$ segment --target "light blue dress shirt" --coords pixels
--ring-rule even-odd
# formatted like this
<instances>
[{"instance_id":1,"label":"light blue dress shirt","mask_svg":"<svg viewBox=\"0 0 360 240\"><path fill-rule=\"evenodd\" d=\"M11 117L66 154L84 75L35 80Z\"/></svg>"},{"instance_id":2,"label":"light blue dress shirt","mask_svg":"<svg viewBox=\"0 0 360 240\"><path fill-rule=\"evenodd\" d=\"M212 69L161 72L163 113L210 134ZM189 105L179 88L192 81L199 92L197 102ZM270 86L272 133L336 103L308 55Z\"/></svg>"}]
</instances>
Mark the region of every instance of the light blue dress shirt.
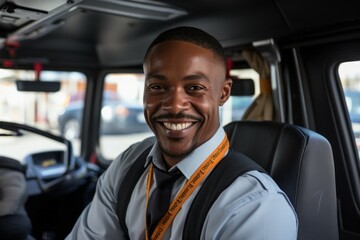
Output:
<instances>
[{"instance_id":1,"label":"light blue dress shirt","mask_svg":"<svg viewBox=\"0 0 360 240\"><path fill-rule=\"evenodd\" d=\"M239 177L220 195L211 208L207 216L202 229L201 239L206 240L212 239L271 240L295 240L297 236L298 221L293 207L284 193L268 175L254 170ZM117 194L121 183L126 173L141 153L150 145L154 143L146 162L152 161L157 167L165 169L159 148L153 137L132 146L118 157L101 177L98 182L97 189L93 201L82 213L72 231L66 239L95 239L118 240L125 239L116 214ZM145 240L146 186L147 169L137 183L132 194L125 219L129 234L131 240ZM172 199L179 192L181 188L212 151L218 146L225 136L224 130L220 127L213 137L195 150L170 170L179 169L184 176L177 181L172 190ZM183 228L188 211L195 196L201 186L201 184L184 204L165 234L163 239L178 240L182 239ZM153 182L150 192L156 187L156 178Z\"/></svg>"}]
</instances>

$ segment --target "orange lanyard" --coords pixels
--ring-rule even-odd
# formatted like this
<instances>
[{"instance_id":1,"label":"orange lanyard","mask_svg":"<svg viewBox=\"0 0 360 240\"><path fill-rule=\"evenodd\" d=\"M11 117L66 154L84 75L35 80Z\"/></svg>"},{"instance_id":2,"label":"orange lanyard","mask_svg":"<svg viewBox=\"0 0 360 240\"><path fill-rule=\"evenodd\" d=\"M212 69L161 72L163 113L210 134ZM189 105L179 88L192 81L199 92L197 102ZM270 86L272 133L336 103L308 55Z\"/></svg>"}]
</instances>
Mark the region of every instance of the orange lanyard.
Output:
<instances>
[{"instance_id":1,"label":"orange lanyard","mask_svg":"<svg viewBox=\"0 0 360 240\"><path fill-rule=\"evenodd\" d=\"M208 157L194 173L180 191L170 205L168 210L166 214L161 218L150 239L153 240L158 240L162 238L167 229L170 225L186 200L188 199L193 192L211 171L223 158L227 152L229 148L229 141L226 135L220 144ZM153 165L151 165L148 174L147 178L146 191L146 210L147 208L152 181ZM145 230L146 240L149 239L147 226Z\"/></svg>"}]
</instances>

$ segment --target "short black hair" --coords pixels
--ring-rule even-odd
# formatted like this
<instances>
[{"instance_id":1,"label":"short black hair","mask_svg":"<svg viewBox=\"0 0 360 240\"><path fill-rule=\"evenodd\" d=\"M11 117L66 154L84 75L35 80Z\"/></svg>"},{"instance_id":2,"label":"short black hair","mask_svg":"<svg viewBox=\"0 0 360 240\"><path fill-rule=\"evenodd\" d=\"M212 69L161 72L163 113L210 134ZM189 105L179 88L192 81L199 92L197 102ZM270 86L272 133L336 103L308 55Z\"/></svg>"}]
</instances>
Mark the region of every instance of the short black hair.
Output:
<instances>
[{"instance_id":1,"label":"short black hair","mask_svg":"<svg viewBox=\"0 0 360 240\"><path fill-rule=\"evenodd\" d=\"M150 50L156 45L163 42L170 40L176 40L189 42L211 51L214 53L215 57L223 63L226 70L226 61L223 47L222 46L217 39L212 36L206 32L198 28L187 26L174 27L176 28L169 29L159 34L153 41L148 48L146 53L143 60L145 60Z\"/></svg>"}]
</instances>

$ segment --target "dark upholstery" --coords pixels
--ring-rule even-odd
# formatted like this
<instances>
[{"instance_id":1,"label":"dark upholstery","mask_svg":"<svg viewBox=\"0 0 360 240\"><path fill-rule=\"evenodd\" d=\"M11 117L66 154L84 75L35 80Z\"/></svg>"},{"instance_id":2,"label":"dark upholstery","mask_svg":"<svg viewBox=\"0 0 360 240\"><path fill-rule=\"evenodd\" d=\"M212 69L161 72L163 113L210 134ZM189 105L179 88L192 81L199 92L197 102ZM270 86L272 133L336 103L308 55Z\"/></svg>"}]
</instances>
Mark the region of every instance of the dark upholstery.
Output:
<instances>
[{"instance_id":1,"label":"dark upholstery","mask_svg":"<svg viewBox=\"0 0 360 240\"><path fill-rule=\"evenodd\" d=\"M25 173L25 168L17 161L8 157L0 156L0 239L5 240L16 240L31 239L30 232L31 234L31 222L25 210L25 203L27 199L27 195Z\"/></svg>"},{"instance_id":2,"label":"dark upholstery","mask_svg":"<svg viewBox=\"0 0 360 240\"><path fill-rule=\"evenodd\" d=\"M232 148L248 156L260 164L272 177L287 195L295 208L298 215L299 223L298 239L305 240L327 240L338 239L338 233L337 212L335 178L332 150L328 141L321 135L311 130L288 124L268 122L239 121L230 123L225 126Z\"/></svg>"}]
</instances>

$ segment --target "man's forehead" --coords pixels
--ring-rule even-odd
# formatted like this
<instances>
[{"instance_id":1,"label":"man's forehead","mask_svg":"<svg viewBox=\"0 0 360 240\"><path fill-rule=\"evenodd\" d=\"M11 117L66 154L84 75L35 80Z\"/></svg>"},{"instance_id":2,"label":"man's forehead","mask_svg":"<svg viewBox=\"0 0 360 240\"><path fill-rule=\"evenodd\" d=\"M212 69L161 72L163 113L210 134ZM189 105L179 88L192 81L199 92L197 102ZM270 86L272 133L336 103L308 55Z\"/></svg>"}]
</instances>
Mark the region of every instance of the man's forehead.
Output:
<instances>
[{"instance_id":1,"label":"man's forehead","mask_svg":"<svg viewBox=\"0 0 360 240\"><path fill-rule=\"evenodd\" d=\"M150 49L144 62L144 66L150 63L155 59L162 58L167 58L172 55L179 59L179 62L181 57L186 58L192 58L195 56L201 56L210 61L216 61L216 64L223 64L219 57L217 57L215 53L211 50L198 45L191 42L180 40L166 40L155 45Z\"/></svg>"},{"instance_id":2,"label":"man's forehead","mask_svg":"<svg viewBox=\"0 0 360 240\"><path fill-rule=\"evenodd\" d=\"M212 52L211 50L202 46L189 41L181 40L168 40L160 42L153 46L152 47L149 51L149 52L153 52L163 48L168 49L181 50L178 48L187 48L203 50L207 52Z\"/></svg>"}]
</instances>

